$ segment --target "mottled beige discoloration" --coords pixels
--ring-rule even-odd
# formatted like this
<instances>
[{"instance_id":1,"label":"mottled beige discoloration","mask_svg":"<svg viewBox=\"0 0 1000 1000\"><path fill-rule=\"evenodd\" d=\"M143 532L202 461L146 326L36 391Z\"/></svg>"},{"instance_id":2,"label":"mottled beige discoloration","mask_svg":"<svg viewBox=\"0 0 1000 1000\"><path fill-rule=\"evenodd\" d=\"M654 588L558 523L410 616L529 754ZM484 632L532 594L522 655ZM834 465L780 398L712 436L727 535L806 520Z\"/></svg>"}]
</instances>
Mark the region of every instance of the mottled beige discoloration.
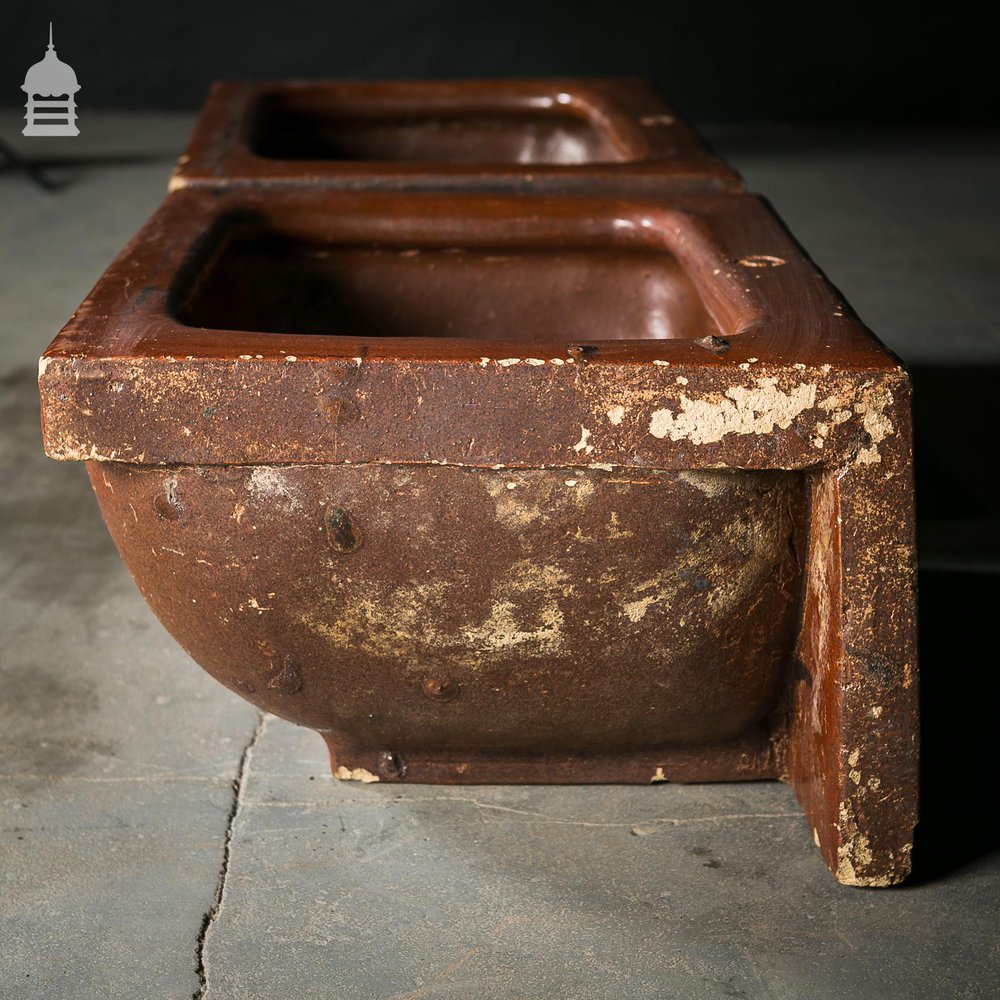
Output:
<instances>
[{"instance_id":1,"label":"mottled beige discoloration","mask_svg":"<svg viewBox=\"0 0 1000 1000\"><path fill-rule=\"evenodd\" d=\"M594 450L594 446L589 443L592 431L580 424L581 434L579 441L573 445L573 450L580 454L588 455Z\"/></svg>"},{"instance_id":2,"label":"mottled beige discoloration","mask_svg":"<svg viewBox=\"0 0 1000 1000\"><path fill-rule=\"evenodd\" d=\"M431 582L410 582L381 593L376 592L362 597L352 595L343 603L336 603L322 610L306 610L297 617L301 624L324 637L338 650L358 649L370 655L403 657L412 655L415 650L456 645L455 636L450 643L435 625L438 610L449 600L452 586L460 581L438 581Z\"/></svg>"},{"instance_id":3,"label":"mottled beige discoloration","mask_svg":"<svg viewBox=\"0 0 1000 1000\"><path fill-rule=\"evenodd\" d=\"M609 539L614 540L620 540L634 537L634 532L629 529L623 529L620 525L620 519L617 511L611 511L610 513L608 529L607 530Z\"/></svg>"},{"instance_id":4,"label":"mottled beige discoloration","mask_svg":"<svg viewBox=\"0 0 1000 1000\"><path fill-rule=\"evenodd\" d=\"M623 554L642 532L625 509L608 508L611 495L626 501L631 488L599 474L581 472L570 485L558 472L505 470L476 476L489 501L482 512L516 538L510 561L490 557L478 566L479 580L490 566L474 600L469 597L470 578L453 571L446 576L425 575L415 563L412 578L388 582L368 572L365 555L353 564L331 561L329 581L318 604L282 606L273 623L286 615L330 646L332 656L370 656L399 662L415 670L425 670L429 656L473 673L510 659L552 661L574 655L583 628L589 636L615 636L623 623L632 630L642 630L652 662L667 664L702 640L707 621L724 622L736 607L748 607L787 559L791 523L783 486L775 493L761 494L751 510L741 505L720 524L712 515L685 539L672 541L650 565L662 567L655 573L636 574ZM577 555L557 549L544 562L524 551L534 537L555 530L577 545L606 549L606 573L595 579L572 575ZM729 489L740 495L746 487L746 473L706 472L697 474L714 485L706 502L725 505ZM601 611L582 623L574 603L596 588ZM393 488L413 490L409 469L393 477ZM381 504L369 537L378 538ZM260 601L254 616L274 602ZM394 530L395 520L386 522L385 530Z\"/></svg>"},{"instance_id":5,"label":"mottled beige discoloration","mask_svg":"<svg viewBox=\"0 0 1000 1000\"><path fill-rule=\"evenodd\" d=\"M707 525L693 535L689 546L676 553L659 574L635 584L619 593L621 613L633 623L642 622L652 608L662 608L668 615L679 597L693 587L703 594L701 601L710 616L716 619L729 614L738 603L759 590L761 584L773 574L787 547L791 525L773 512L762 513L753 519L737 517L722 526ZM737 571L720 572L719 566L731 566L734 548L741 557ZM685 640L679 637L678 641L682 647Z\"/></svg>"},{"instance_id":6,"label":"mottled beige discoloration","mask_svg":"<svg viewBox=\"0 0 1000 1000\"><path fill-rule=\"evenodd\" d=\"M462 632L472 650L489 653L517 648L522 655L543 656L558 652L562 644L563 611L559 604L557 592L567 590L562 585L567 578L557 567L540 567L538 576L532 584L525 578L525 589L537 588L544 596L540 604L532 615L532 621L527 621L513 600L508 597L496 600L492 603L489 618L480 625L464 628ZM530 575L530 569L524 576Z\"/></svg>"},{"instance_id":7,"label":"mottled beige discoloration","mask_svg":"<svg viewBox=\"0 0 1000 1000\"><path fill-rule=\"evenodd\" d=\"M364 783L380 782L379 776L362 767L350 768L340 765L334 772L334 777L340 780L347 780L356 781Z\"/></svg>"},{"instance_id":8,"label":"mottled beige discoloration","mask_svg":"<svg viewBox=\"0 0 1000 1000\"><path fill-rule=\"evenodd\" d=\"M456 579L413 582L398 586L386 593L360 597L352 595L345 603L333 604L320 613L309 610L298 616L300 623L326 639L338 650L354 650L413 662L414 669L422 669L421 656L432 650L469 669L478 669L485 655L516 649L520 657L542 657L557 654L562 647L565 616L574 588L567 575L557 564L539 565L527 559L516 561L492 583L489 607L484 617L463 621L450 614L457 602L455 594L463 589L464 582ZM454 623L445 628L445 620Z\"/></svg>"},{"instance_id":9,"label":"mottled beige discoloration","mask_svg":"<svg viewBox=\"0 0 1000 1000\"><path fill-rule=\"evenodd\" d=\"M290 483L279 467L270 466L255 466L246 485L253 501L270 503L286 512L291 512L301 507L301 501L294 486Z\"/></svg>"},{"instance_id":10,"label":"mottled beige discoloration","mask_svg":"<svg viewBox=\"0 0 1000 1000\"><path fill-rule=\"evenodd\" d=\"M679 398L680 410L677 414L668 408L657 409L651 416L649 432L654 437L689 441L696 445L720 441L726 434L770 434L776 428L787 429L798 415L815 404L816 386L810 383L797 384L787 391L780 390L777 378L758 378L754 387L732 386L723 395L711 394L705 398L694 399L682 393Z\"/></svg>"},{"instance_id":11,"label":"mottled beige discoloration","mask_svg":"<svg viewBox=\"0 0 1000 1000\"><path fill-rule=\"evenodd\" d=\"M157 407L165 401L180 396L199 399L207 406L213 405L213 392L206 386L203 374L197 367L183 364L169 364L154 369L147 364L136 364L131 366L129 373L133 393L146 407L149 413L153 413ZM167 360L176 361L172 358Z\"/></svg>"},{"instance_id":12,"label":"mottled beige discoloration","mask_svg":"<svg viewBox=\"0 0 1000 1000\"><path fill-rule=\"evenodd\" d=\"M644 617L649 606L654 603L659 599L656 595L650 594L638 600L623 604L623 613L633 622L638 622Z\"/></svg>"},{"instance_id":13,"label":"mottled beige discoloration","mask_svg":"<svg viewBox=\"0 0 1000 1000\"><path fill-rule=\"evenodd\" d=\"M886 857L877 858L873 850L870 837L862 830L857 818L855 805L851 799L845 799L839 804L838 819L838 829L841 839L837 849L836 879L844 885L862 887L883 887L895 884L910 871L912 843L904 843L899 850L888 852ZM878 791L879 784L870 782L868 788L872 791ZM864 794L865 789L860 789L859 793ZM868 869L874 869L874 873L869 873Z\"/></svg>"},{"instance_id":14,"label":"mottled beige discoloration","mask_svg":"<svg viewBox=\"0 0 1000 1000\"><path fill-rule=\"evenodd\" d=\"M111 462L120 460L121 456L114 450L106 454L99 451L95 445L85 447L74 441L67 439L61 439L53 444L49 452L50 457L66 461L92 461ZM141 460L142 456L137 456L134 460Z\"/></svg>"},{"instance_id":15,"label":"mottled beige discoloration","mask_svg":"<svg viewBox=\"0 0 1000 1000\"><path fill-rule=\"evenodd\" d=\"M833 428L854 418L859 418L870 443L856 454L855 461L860 464L875 464L881 461L879 445L891 435L895 429L887 414L894 402L893 394L886 385L868 383L861 387L860 392L833 393L818 403L818 408L829 414L828 419L817 423L814 436L811 441L813 447L823 448L829 434Z\"/></svg>"},{"instance_id":16,"label":"mottled beige discoloration","mask_svg":"<svg viewBox=\"0 0 1000 1000\"><path fill-rule=\"evenodd\" d=\"M696 489L708 497L716 497L724 494L730 486L724 474L714 471L694 470L678 472L678 479Z\"/></svg>"},{"instance_id":17,"label":"mottled beige discoloration","mask_svg":"<svg viewBox=\"0 0 1000 1000\"><path fill-rule=\"evenodd\" d=\"M495 515L498 523L506 529L516 532L537 522L543 522L565 510L568 504L582 507L594 491L594 482L584 475L573 479L574 489L566 490L558 487L568 485L567 481L528 472L507 480L491 477L485 480L485 488L495 503Z\"/></svg>"},{"instance_id":18,"label":"mottled beige discoloration","mask_svg":"<svg viewBox=\"0 0 1000 1000\"><path fill-rule=\"evenodd\" d=\"M848 799L841 802L839 808L839 822L842 841L838 846L837 856L838 864L836 873L838 880L845 884L852 885L873 884L858 873L858 869L868 867L874 859L870 847L870 840L858 827L854 814L853 803ZM890 884L887 877L879 877L874 884L879 885Z\"/></svg>"},{"instance_id":19,"label":"mottled beige discoloration","mask_svg":"<svg viewBox=\"0 0 1000 1000\"><path fill-rule=\"evenodd\" d=\"M894 432L894 427L886 412L893 405L893 396L887 387L880 385L873 385L864 389L859 400L854 403L854 412L862 417L862 423L871 440L871 445L858 453L857 462L864 464L871 464L881 462L881 456L878 446Z\"/></svg>"}]
</instances>

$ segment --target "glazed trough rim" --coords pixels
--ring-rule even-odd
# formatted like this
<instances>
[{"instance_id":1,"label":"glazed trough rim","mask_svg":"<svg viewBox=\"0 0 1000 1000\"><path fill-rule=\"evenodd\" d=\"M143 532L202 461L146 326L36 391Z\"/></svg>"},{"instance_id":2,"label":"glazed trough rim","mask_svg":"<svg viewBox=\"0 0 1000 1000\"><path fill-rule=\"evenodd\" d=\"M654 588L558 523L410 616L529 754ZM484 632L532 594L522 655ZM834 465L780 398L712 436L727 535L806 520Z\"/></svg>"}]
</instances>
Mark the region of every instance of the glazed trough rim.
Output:
<instances>
[{"instance_id":1,"label":"glazed trough rim","mask_svg":"<svg viewBox=\"0 0 1000 1000\"><path fill-rule=\"evenodd\" d=\"M219 81L212 85L188 145L169 181L171 191L191 185L302 184L375 190L379 188L450 189L457 185L476 190L601 190L626 180L631 192L648 185L687 189L743 191L743 179L708 148L693 128L641 78L596 77L435 80L352 81L336 80ZM622 154L622 159L574 163L454 162L435 160L319 159L279 158L255 152L255 136L263 101L290 96L318 107L334 105L343 115L370 118L440 114L446 116L552 112L581 118Z\"/></svg>"},{"instance_id":2,"label":"glazed trough rim","mask_svg":"<svg viewBox=\"0 0 1000 1000\"><path fill-rule=\"evenodd\" d=\"M833 448L818 456L804 436L781 426L749 449L732 434L715 442L698 433L685 446L672 435L628 434L617 424L600 441L587 437L598 399L620 394L654 412L706 394L724 397L742 385L779 403L808 382L812 397L847 374L907 379L897 359L867 331L761 200L749 195L689 194L640 199L510 197L325 191L189 188L172 194L115 260L42 357L40 371L46 450L56 458L215 464L389 460L525 466L606 464L677 468L714 464L750 468L804 468L833 461ZM453 246L473 243L559 249L568 236L589 244L666 250L680 263L719 329L719 336L693 340L534 341L259 333L189 327L175 319L177 287L195 279L220 220L248 213L345 243ZM546 421L578 432L573 441L546 441ZM281 440L251 441L250 426L282 428Z\"/></svg>"}]
</instances>

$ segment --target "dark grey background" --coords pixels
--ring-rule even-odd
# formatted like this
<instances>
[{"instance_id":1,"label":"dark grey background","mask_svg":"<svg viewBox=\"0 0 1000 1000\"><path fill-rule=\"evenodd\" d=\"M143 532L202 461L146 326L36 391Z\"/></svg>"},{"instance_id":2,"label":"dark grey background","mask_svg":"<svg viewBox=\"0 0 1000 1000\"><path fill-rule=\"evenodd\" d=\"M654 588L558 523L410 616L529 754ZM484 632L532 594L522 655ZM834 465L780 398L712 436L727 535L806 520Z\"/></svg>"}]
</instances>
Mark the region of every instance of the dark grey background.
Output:
<instances>
[{"instance_id":1,"label":"dark grey background","mask_svg":"<svg viewBox=\"0 0 1000 1000\"><path fill-rule=\"evenodd\" d=\"M44 55L48 19L54 20L58 54L75 68L84 87L78 99L81 108L190 109L198 107L211 80L225 78L329 77L346 78L553 75L639 75L652 79L683 111L702 120L885 123L978 123L998 121L995 34L958 4L932 6L933 14L917 13L918 5L869 3L787 4L746 0L740 3L672 2L558 3L553 0L507 0L502 4L459 0L378 0L364 3L242 0L206 3L51 0L46 4L8 1L0 18L0 106L18 106L25 69Z\"/></svg>"}]
</instances>

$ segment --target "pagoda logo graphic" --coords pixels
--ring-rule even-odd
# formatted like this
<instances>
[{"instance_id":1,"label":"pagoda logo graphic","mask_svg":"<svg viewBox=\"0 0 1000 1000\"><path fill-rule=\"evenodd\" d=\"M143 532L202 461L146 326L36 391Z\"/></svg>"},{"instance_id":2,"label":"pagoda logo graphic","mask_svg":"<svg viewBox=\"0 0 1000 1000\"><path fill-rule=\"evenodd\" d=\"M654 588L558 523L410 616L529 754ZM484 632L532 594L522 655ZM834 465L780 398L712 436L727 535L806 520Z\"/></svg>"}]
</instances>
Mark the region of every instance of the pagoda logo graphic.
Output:
<instances>
[{"instance_id":1,"label":"pagoda logo graphic","mask_svg":"<svg viewBox=\"0 0 1000 1000\"><path fill-rule=\"evenodd\" d=\"M81 89L73 68L60 60L56 53L52 38L52 23L50 22L48 47L43 59L30 67L27 72L21 89L27 94L26 111L26 125L21 134L28 136L79 136L76 120L75 94Z\"/></svg>"}]
</instances>

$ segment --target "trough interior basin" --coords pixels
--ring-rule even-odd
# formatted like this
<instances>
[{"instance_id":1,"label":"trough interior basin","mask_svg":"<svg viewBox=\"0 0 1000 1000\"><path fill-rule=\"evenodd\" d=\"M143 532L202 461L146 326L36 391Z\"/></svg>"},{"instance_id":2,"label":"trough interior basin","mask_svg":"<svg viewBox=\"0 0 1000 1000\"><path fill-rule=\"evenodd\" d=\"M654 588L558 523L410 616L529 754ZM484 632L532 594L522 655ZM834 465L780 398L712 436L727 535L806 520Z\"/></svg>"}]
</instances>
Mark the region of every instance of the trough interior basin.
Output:
<instances>
[{"instance_id":1,"label":"trough interior basin","mask_svg":"<svg viewBox=\"0 0 1000 1000\"><path fill-rule=\"evenodd\" d=\"M223 223L216 248L195 266L186 285L174 290L175 315L187 325L213 329L363 337L441 337L511 341L688 339L719 335L719 329L681 263L665 249L616 244L612 233L601 243L567 244L559 248L472 244L440 246L405 240L397 244L345 242L283 231L280 226L240 224L231 229Z\"/></svg>"},{"instance_id":2,"label":"trough interior basin","mask_svg":"<svg viewBox=\"0 0 1000 1000\"><path fill-rule=\"evenodd\" d=\"M557 106L533 108L500 107L487 112L477 108L389 111L337 107L336 103L321 101L308 93L288 92L262 96L253 111L250 144L254 154L268 159L334 161L433 162L448 164L589 164L621 162L633 158L627 146L608 126L594 121L585 111Z\"/></svg>"}]
</instances>

